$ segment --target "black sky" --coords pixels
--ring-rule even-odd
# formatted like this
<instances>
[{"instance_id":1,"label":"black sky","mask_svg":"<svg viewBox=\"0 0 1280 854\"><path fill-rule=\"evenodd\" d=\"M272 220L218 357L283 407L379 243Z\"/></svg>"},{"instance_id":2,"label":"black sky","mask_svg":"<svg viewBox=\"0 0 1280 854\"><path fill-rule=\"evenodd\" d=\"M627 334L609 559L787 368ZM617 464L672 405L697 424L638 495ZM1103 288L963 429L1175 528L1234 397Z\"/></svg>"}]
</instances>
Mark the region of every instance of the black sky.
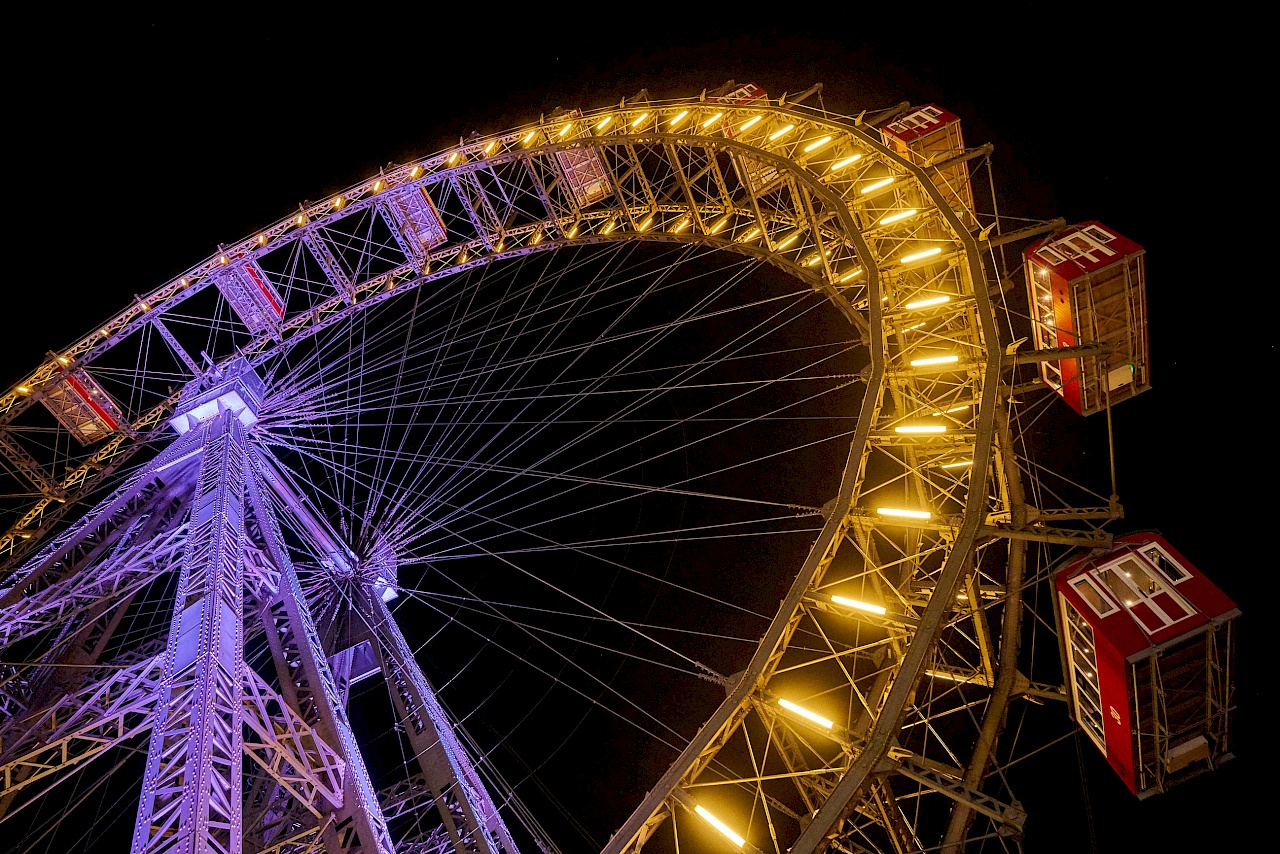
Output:
<instances>
[{"instance_id":1,"label":"black sky","mask_svg":"<svg viewBox=\"0 0 1280 854\"><path fill-rule=\"evenodd\" d=\"M371 174L381 165L435 152L469 133L502 131L560 106L593 108L648 89L654 97L690 96L730 79L758 82L774 95L823 82L826 107L846 115L895 104L936 102L962 116L968 143L994 142L1002 212L1035 218L1099 219L1147 247L1154 390L1116 410L1119 489L1129 515L1120 529L1158 527L1242 606L1236 761L1169 794L1138 803L1089 747L1082 765L1098 852L1243 850L1250 831L1270 828L1261 769L1274 752L1265 742L1261 654L1276 565L1261 486L1276 472L1254 367L1276 349L1231 299L1235 288L1255 279L1254 300L1273 289L1241 256L1271 239L1239 228L1236 198L1239 162L1257 125L1231 132L1236 82L1202 46L1217 39L1218 24L1165 24L1161 35L1097 9L1022 19L1012 15L977 20L965 9L864 18L801 3L761 12L720 4L700 15L706 26L673 25L678 6L540 6L536 15L495 27L498 7L422 6L326 19L318 7L301 5L292 13L227 10L94 13L86 19L43 10L28 29L10 33L29 57L9 64L6 99L12 272L4 288L9 331L0 343L3 372L12 378L146 292L233 240ZM1031 816L1035 851L1089 851L1089 824L1073 747L1046 752L1041 763L1048 808ZM1062 405L1054 417L1077 418Z\"/></svg>"}]
</instances>

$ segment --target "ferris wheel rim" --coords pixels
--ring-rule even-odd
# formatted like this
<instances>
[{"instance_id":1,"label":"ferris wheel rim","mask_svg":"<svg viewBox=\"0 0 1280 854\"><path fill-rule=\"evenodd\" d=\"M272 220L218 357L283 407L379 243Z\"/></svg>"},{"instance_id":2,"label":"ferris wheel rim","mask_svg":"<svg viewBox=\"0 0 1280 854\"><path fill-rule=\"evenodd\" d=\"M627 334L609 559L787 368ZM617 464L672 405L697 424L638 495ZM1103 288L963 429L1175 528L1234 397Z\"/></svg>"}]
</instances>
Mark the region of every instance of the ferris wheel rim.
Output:
<instances>
[{"instance_id":1,"label":"ferris wheel rim","mask_svg":"<svg viewBox=\"0 0 1280 854\"><path fill-rule=\"evenodd\" d=\"M801 282L807 282L798 264L784 262L781 253L744 244L716 239L714 235L692 234L686 237L642 229L635 232L619 232L616 237L595 235L560 237L543 241L543 245L525 252L516 250L492 252L465 260L456 266L416 275L406 287L417 287L430 282L525 254L552 251L580 245L646 240L705 245L718 250L727 250L768 260L791 272L800 272L794 277ZM948 219L953 238L961 246L951 254L960 264L969 266L973 282L983 281L977 258L977 242L959 221L920 167L893 152L857 128L846 127L841 129L858 137L870 147L879 148L881 156L898 163L924 193L933 198L942 217ZM301 341L399 294L403 291L398 286L360 300L354 297L346 307L326 312L326 320L308 325L297 340ZM999 353L993 349L988 355L985 367L987 378L984 388L985 396L980 407L980 417L986 419L985 433L989 436L993 425L996 390L995 374L999 369ZM878 280L880 272L876 265L868 263L865 267L866 290L869 295L866 310L870 317L867 327L873 338L884 331L880 315ZM809 183L817 195L828 193L827 188L802 168L772 152L756 152L759 158L785 168L793 168L798 179ZM338 219L341 211L359 211L360 202L347 201L326 215L313 218L305 210L299 216L305 219L299 226L318 227L332 219ZM251 357L252 364L260 364L272 358L295 339L268 342ZM674 143L689 139L689 135L648 133L628 141L656 141L660 143ZM963 538L970 540L976 536L980 518L976 512L966 512ZM870 379L877 382L885 369L879 346L871 346L873 369ZM856 466L848 464L841 486L841 495L852 494L853 484L857 477ZM870 254L861 240L862 232L857 228L849 228L846 233L862 250L859 255L867 258ZM571 145L555 143L538 147L537 151L553 155L559 152L573 149ZM983 463L991 442L979 440L975 444L975 463ZM716 139L715 145L722 148L750 150L746 145L733 140ZM437 172L444 181L464 171L466 166L455 166ZM844 298L831 282L825 282L830 289L827 295L838 307ZM168 428L160 423L141 439L157 439ZM985 338L993 342L997 338L986 313L980 313L981 320L988 322ZM825 527L832 528L827 538L835 538L839 524L833 513ZM604 148L610 141L606 138L592 138L587 145ZM769 108L776 112L801 115L793 107ZM426 160L445 160L454 149L434 155ZM691 99L667 102L675 106L699 103ZM214 264L220 257L225 267L227 255L225 251L211 257ZM227 355L218 364L246 355L242 352ZM349 190L336 196L340 201L357 195ZM471 149L488 144L488 137L471 144ZM526 125L507 135L522 135L530 128ZM383 282L375 282L368 291L378 291L384 287ZM859 441L855 440L849 454L860 453ZM985 294L980 287L973 296L980 301L985 299ZM271 228L286 227L293 219L286 219ZM863 428L863 445L871 426L869 422ZM241 243L259 242L259 236L251 236ZM845 315L852 317L852 309L845 300ZM463 254L476 247L467 245L462 247ZM113 336L103 335L104 340L109 343ZM372 182L367 182L356 187L367 187ZM324 202L318 205L333 205L332 201ZM151 309L144 308L138 318ZM143 298L144 307L151 298ZM102 328L104 332L110 328L108 323ZM190 278L185 276L174 281L181 281ZM515 159L518 155L512 154L509 159ZM404 170L414 168L409 164Z\"/></svg>"}]
</instances>

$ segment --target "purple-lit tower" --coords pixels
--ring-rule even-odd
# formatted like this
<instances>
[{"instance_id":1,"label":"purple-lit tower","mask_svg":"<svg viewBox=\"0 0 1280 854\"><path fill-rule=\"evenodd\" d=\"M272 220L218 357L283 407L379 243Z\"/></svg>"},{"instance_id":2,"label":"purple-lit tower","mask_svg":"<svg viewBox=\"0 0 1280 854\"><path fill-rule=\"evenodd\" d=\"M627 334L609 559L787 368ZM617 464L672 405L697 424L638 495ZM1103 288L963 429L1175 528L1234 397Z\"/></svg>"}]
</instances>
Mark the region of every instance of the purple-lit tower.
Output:
<instances>
[{"instance_id":1,"label":"purple-lit tower","mask_svg":"<svg viewBox=\"0 0 1280 854\"><path fill-rule=\"evenodd\" d=\"M217 854L246 851L298 854L305 852L516 852L512 838L385 603L394 596L395 558L388 550L361 561L313 514L266 449L250 440L263 396L263 381L241 360L211 371L185 387L170 422L178 437L128 482L22 567L2 594L7 621L0 627L0 647L16 649L24 639L64 624L68 648L63 657L79 674L40 688L27 709L16 707L10 690L3 720L6 807L21 790L74 765L87 763L149 730L149 745L131 850L135 854ZM376 792L345 710L352 681L381 674L421 773L387 792ZM96 668L124 611L99 605L131 597L161 573L178 569L167 640L109 668ZM304 593L276 514L289 513L292 535L307 537L329 573L310 584L342 584L350 611L316 617ZM433 814L416 835L393 846L387 820L414 810ZM255 663L245 659L250 639L265 639L269 655Z\"/></svg>"}]
</instances>

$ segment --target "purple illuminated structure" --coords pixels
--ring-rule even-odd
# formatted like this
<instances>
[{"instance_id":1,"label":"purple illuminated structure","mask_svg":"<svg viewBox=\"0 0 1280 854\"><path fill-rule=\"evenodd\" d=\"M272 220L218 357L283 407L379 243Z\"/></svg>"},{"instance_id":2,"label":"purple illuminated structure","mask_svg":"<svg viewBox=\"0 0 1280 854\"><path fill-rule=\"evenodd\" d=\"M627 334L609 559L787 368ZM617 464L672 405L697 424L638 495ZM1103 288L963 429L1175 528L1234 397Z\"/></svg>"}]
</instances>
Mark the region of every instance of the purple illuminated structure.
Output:
<instances>
[{"instance_id":1,"label":"purple illuminated structure","mask_svg":"<svg viewBox=\"0 0 1280 854\"><path fill-rule=\"evenodd\" d=\"M131 850L135 854L209 854L250 850L286 854L317 851L380 854L435 851L516 852L513 840L387 607L395 575L394 555L384 553L362 563L336 540L287 481L267 451L249 441L263 395L262 380L241 360L188 384L170 422L179 437L127 483L23 567L5 593L7 621L0 628L0 645L7 648L99 602L131 596L165 569L180 568L167 640L163 648L147 649L101 679L85 681L33 717L11 702L4 716L6 797L73 764L84 762L150 729L149 748ZM379 801L345 711L351 680L379 672L386 678L397 714L417 757L422 774ZM306 532L348 584L354 620L318 622L307 602L276 515L278 506L293 516L291 530ZM382 803L394 812L433 806L438 818L422 839L393 845ZM246 661L246 640L264 635L271 655L267 668ZM93 632L79 642L86 658L103 632ZM327 656L321 637L332 637L340 648Z\"/></svg>"}]
</instances>

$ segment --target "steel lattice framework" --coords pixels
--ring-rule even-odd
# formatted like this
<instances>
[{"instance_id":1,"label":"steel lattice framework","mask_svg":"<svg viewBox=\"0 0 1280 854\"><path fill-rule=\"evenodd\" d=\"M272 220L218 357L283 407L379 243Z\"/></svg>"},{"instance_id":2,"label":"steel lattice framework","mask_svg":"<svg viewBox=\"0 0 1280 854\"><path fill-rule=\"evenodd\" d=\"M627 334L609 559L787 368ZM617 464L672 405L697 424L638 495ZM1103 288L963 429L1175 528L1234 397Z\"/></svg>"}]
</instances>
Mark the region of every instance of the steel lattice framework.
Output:
<instances>
[{"instance_id":1,"label":"steel lattice framework","mask_svg":"<svg viewBox=\"0 0 1280 854\"><path fill-rule=\"evenodd\" d=\"M48 359L0 398L0 452L33 499L7 519L0 647L35 661L0 673L0 812L150 733L132 851L516 851L498 805L386 604L411 526L455 532L470 504L398 494L396 525L360 529L325 512L327 500L352 506L396 465L423 461L387 437L429 420L456 445L428 441L446 484L542 469L462 444L482 426L439 426L442 386L506 425L534 419L556 386L548 380L514 415L505 411L540 363L560 358L564 324L521 351L548 309L531 294L498 325L468 327L470 289L436 319L458 347L491 355L424 375L411 422L363 423L330 449L350 494L309 483L309 461L329 452L305 433L335 409L358 413L413 384L411 344L392 356L349 338L359 317L391 317L389 309L525 263L654 243L667 253L724 253L784 270L799 296L838 312L862 366L832 387L862 389L829 467L841 469L835 496L813 503L778 500L795 515L819 520L804 558L740 673L703 672L725 695L642 798L604 850L637 852L665 826L688 847L701 813L715 814L758 850L960 850L969 839L1017 839L1024 816L994 764L1012 698L1056 693L1018 670L1029 546L1105 545L1117 505L1076 508L1038 488L1029 503L1009 410L1015 358L998 330L993 298L1004 284L994 247L1046 228L998 236L968 206L967 165L990 147L919 158L888 149L875 129L887 116L846 119L763 98L745 102L705 96L657 103L644 97L586 115L569 112L496 136L477 136L421 161L394 167L220 250ZM347 714L352 682L380 673L417 770L379 794ZM115 426L82 451L23 425L39 401L62 421ZM625 483L582 464L542 479L570 485ZM372 471L358 470L360 444L373 428L384 438ZM167 608L149 631L130 632L143 601ZM628 489L705 497L696 484L628 485ZM496 392L482 383L512 363L522 372ZM403 835L395 821L427 810L436 817ZM693 389L695 374L672 373L655 385ZM390 363L386 390L358 383ZM621 308L597 323L610 335L629 315ZM88 503L93 507L55 536L64 516ZM497 546L473 533L473 550L492 556ZM69 413L69 387L90 409Z\"/></svg>"}]
</instances>

